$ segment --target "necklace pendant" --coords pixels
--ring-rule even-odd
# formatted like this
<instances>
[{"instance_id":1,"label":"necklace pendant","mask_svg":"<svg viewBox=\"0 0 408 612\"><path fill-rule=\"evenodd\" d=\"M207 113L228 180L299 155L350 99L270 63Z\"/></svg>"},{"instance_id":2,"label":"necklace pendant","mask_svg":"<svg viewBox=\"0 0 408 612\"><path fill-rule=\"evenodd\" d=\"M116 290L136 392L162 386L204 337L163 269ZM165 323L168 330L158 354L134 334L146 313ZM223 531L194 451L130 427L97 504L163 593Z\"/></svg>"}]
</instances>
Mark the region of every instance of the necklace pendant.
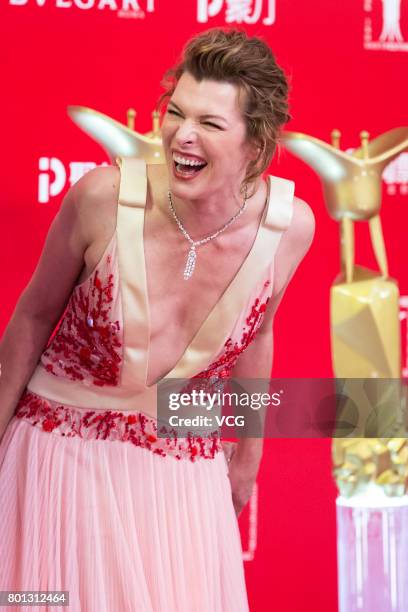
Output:
<instances>
[{"instance_id":1,"label":"necklace pendant","mask_svg":"<svg viewBox=\"0 0 408 612\"><path fill-rule=\"evenodd\" d=\"M188 280L192 275L194 270L197 254L194 246L192 246L189 251L186 262L186 265L184 271L184 280Z\"/></svg>"}]
</instances>

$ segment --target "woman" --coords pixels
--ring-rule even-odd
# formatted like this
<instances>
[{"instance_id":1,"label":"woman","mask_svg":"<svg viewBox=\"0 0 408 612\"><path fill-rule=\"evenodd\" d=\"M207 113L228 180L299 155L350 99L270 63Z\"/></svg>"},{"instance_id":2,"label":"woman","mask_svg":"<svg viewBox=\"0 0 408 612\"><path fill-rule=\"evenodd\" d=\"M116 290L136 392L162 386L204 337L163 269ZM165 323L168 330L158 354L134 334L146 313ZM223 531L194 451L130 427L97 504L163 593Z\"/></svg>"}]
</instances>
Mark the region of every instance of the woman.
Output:
<instances>
[{"instance_id":1,"label":"woman","mask_svg":"<svg viewBox=\"0 0 408 612\"><path fill-rule=\"evenodd\" d=\"M293 196L293 183L276 177L262 178L275 150L280 127L287 121L287 81L266 43L236 30L212 29L189 41L180 64L171 73L162 102L168 102L161 127L166 164L145 166L139 159L121 159L117 166L93 169L70 189L50 229L35 273L21 296L0 344L1 378L0 519L3 556L0 565L0 589L69 590L71 611L231 611L248 610L237 517L249 498L262 455L262 440L247 439L230 446L210 437L172 442L157 436L156 388L163 378L214 379L222 377L269 378L271 367L272 320L288 283L312 241L315 223L309 205Z\"/></svg>"}]
</instances>

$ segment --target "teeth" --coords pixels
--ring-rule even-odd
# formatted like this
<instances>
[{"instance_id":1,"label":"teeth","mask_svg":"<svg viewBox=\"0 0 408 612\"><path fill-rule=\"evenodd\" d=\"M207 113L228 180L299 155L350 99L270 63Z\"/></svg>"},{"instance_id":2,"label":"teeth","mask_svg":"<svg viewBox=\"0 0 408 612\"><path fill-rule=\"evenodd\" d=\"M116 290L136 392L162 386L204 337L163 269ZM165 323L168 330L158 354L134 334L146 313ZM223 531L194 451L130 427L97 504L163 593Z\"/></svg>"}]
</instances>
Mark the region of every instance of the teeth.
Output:
<instances>
[{"instance_id":1,"label":"teeth","mask_svg":"<svg viewBox=\"0 0 408 612\"><path fill-rule=\"evenodd\" d=\"M206 162L199 162L198 160L194 160L186 159L176 154L173 154L173 158L176 163L179 163L184 165L197 166L202 166L206 164Z\"/></svg>"}]
</instances>

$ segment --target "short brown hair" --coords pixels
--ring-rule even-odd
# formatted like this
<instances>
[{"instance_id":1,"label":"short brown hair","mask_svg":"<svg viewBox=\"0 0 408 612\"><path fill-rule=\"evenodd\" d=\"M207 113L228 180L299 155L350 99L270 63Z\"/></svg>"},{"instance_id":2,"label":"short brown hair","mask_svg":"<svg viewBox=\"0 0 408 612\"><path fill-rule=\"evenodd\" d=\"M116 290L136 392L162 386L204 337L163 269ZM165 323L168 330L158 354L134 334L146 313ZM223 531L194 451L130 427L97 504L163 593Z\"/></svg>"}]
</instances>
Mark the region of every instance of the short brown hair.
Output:
<instances>
[{"instance_id":1,"label":"short brown hair","mask_svg":"<svg viewBox=\"0 0 408 612\"><path fill-rule=\"evenodd\" d=\"M244 184L252 182L266 170L274 155L279 139L281 126L291 119L288 109L288 80L282 68L278 65L268 44L258 37L250 37L243 31L237 29L213 28L193 37L185 46L180 62L166 72L161 83L165 90L158 102L158 109L172 95L182 74L187 71L198 81L205 79L230 82L237 85L247 93L243 113L247 127L247 136L260 147L259 157L249 163Z\"/></svg>"}]
</instances>

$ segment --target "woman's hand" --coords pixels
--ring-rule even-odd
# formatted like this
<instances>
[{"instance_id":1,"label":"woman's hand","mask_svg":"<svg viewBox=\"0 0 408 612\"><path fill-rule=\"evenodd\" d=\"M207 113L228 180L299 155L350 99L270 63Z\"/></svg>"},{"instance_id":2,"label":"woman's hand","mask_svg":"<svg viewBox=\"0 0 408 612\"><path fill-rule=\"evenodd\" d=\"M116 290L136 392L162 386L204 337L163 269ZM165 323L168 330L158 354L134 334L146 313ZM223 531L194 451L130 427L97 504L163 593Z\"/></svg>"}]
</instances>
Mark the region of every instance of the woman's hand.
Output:
<instances>
[{"instance_id":1,"label":"woman's hand","mask_svg":"<svg viewBox=\"0 0 408 612\"><path fill-rule=\"evenodd\" d=\"M237 443L225 441L222 444L228 464L228 475L230 480L233 504L237 518L247 503L252 493L253 487L256 481L259 466L259 462L253 462L248 460L244 460L236 453Z\"/></svg>"}]
</instances>

